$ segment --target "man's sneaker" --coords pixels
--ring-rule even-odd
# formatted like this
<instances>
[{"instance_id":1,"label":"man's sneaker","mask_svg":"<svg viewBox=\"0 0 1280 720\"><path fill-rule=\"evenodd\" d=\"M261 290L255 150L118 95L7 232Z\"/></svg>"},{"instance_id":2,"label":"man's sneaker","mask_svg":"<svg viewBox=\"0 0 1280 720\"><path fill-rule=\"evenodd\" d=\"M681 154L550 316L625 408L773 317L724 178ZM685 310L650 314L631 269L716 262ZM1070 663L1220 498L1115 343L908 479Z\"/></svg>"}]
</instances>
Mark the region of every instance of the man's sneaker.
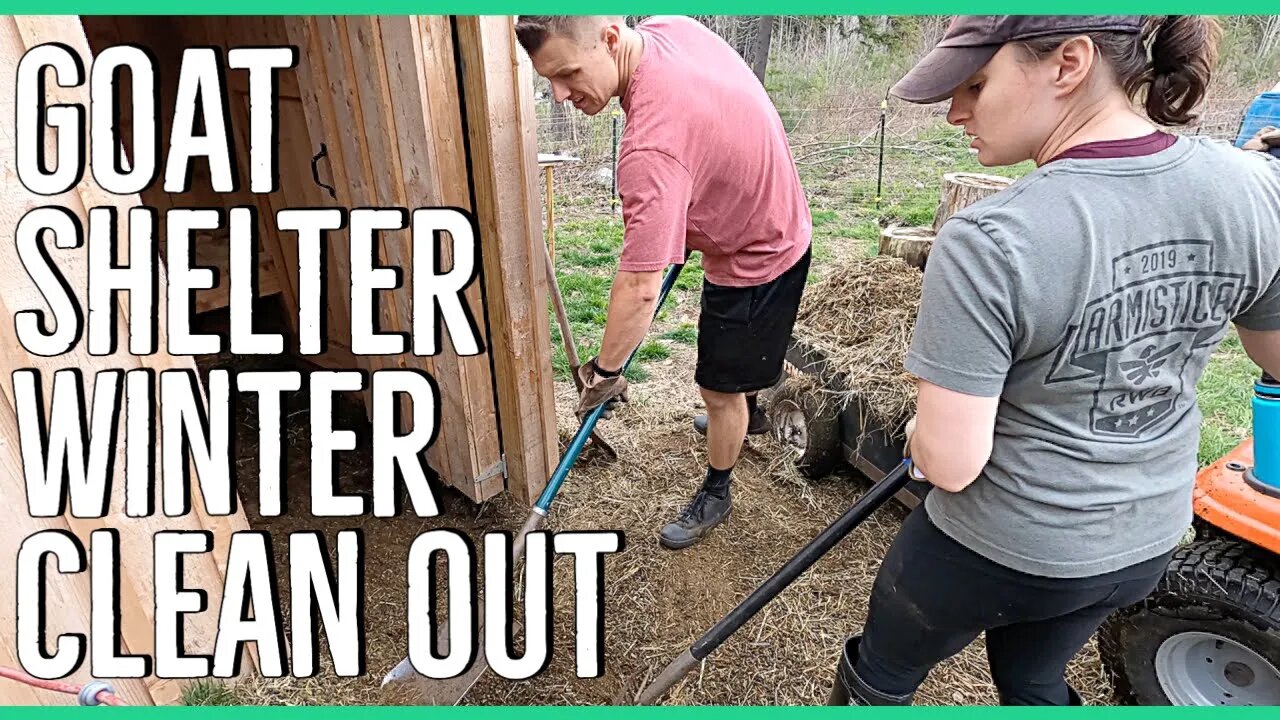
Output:
<instances>
[{"instance_id":1,"label":"man's sneaker","mask_svg":"<svg viewBox=\"0 0 1280 720\"><path fill-rule=\"evenodd\" d=\"M748 435L760 435L769 433L773 428L767 416L763 410L757 407L755 411L750 414L747 432ZM703 414L695 417L693 422L695 430L701 435L705 436L707 431L708 419L707 415Z\"/></svg>"},{"instance_id":2,"label":"man's sneaker","mask_svg":"<svg viewBox=\"0 0 1280 720\"><path fill-rule=\"evenodd\" d=\"M665 547L671 549L681 549L686 548L700 541L707 532L730 516L732 509L731 495L726 487L723 496L709 494L705 489L701 489L690 503L683 509L675 520L663 527L660 533L660 543Z\"/></svg>"}]
</instances>

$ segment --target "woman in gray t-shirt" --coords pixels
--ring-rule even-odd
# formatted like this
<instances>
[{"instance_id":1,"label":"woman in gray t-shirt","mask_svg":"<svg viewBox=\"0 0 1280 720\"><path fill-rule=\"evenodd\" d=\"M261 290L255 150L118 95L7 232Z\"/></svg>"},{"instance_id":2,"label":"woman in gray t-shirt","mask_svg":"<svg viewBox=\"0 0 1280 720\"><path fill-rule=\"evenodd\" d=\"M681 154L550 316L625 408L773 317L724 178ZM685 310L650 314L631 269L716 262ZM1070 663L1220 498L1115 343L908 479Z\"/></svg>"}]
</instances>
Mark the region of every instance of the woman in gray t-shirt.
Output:
<instances>
[{"instance_id":1,"label":"woman in gray t-shirt","mask_svg":"<svg viewBox=\"0 0 1280 720\"><path fill-rule=\"evenodd\" d=\"M983 165L1009 165L1032 159L1038 167L1008 188L955 214L941 229L926 271L921 306L905 368L918 377L918 403L908 447L917 475L935 487L908 518L878 572L863 633L846 641L831 700L835 703L906 704L932 667L985 633L993 678L1004 704L1075 704L1081 699L1064 681L1063 670L1108 614L1150 594L1190 521L1200 418L1194 390L1211 354L1234 323L1251 358L1274 376L1280 369L1280 161L1204 138L1174 136L1156 127L1189 124L1209 82L1220 32L1212 20L1191 16L960 16L937 47L894 87L894 95L919 104L950 100L948 121L966 130ZM1130 98L1142 98L1145 115L1135 111Z\"/></svg>"}]
</instances>

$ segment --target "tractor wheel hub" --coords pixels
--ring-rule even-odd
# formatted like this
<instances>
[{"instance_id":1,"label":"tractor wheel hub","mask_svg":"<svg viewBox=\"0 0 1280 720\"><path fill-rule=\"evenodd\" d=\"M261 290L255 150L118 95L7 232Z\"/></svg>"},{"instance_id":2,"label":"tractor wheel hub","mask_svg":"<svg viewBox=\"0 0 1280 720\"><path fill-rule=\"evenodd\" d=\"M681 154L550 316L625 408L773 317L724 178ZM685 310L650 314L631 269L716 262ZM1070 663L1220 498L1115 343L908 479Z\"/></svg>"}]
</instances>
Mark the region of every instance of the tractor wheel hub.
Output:
<instances>
[{"instance_id":1,"label":"tractor wheel hub","mask_svg":"<svg viewBox=\"0 0 1280 720\"><path fill-rule=\"evenodd\" d=\"M1254 650L1225 636L1204 632L1193 631L1180 633L1167 638L1157 650L1154 665L1162 689L1173 705L1225 705L1266 706L1280 703L1280 670Z\"/></svg>"}]
</instances>

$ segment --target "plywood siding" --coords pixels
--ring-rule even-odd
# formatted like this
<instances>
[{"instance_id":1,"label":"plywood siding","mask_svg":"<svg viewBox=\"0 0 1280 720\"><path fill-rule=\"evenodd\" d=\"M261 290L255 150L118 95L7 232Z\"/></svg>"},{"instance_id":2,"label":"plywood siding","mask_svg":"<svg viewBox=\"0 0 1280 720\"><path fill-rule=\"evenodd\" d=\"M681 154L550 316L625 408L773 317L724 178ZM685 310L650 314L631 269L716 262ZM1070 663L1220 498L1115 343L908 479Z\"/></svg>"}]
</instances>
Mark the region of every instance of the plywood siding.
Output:
<instances>
[{"instance_id":1,"label":"plywood siding","mask_svg":"<svg viewBox=\"0 0 1280 720\"><path fill-rule=\"evenodd\" d=\"M184 626L184 651L193 654L211 654L215 643L226 553L232 532L248 529L242 511L226 517L210 517L198 489L191 491L192 513L175 519L160 514L139 518L127 517L124 512L125 423L120 423L114 466L117 470L106 517L94 519L68 516L49 520L50 528L66 527L88 548L91 531L108 527L119 535L120 607L123 645L136 654L153 654L155 614L153 540L160 531L208 531L212 536L212 552L185 556L183 583L187 589L203 589L208 595L208 611L186 615ZM70 367L83 373L87 410L91 413L96 374L99 369L146 369L159 373L169 370L196 371L190 358L166 355L164 324L159 325L158 354L143 356L130 355L126 328L130 298L125 293L117 297L115 317L121 329L116 353L106 357L90 356L83 342L61 356L45 357L27 353L19 343L13 323L0 323L0 341L5 369L39 368L47 413L52 394L53 373ZM57 205L71 212L88 231L88 209L107 206L116 208L120 261L128 260L128 210L141 204L140 197L109 195L93 183L91 169L73 190L57 197L37 196L25 189L13 175L0 184L0 232L13 239L21 218L36 207ZM0 20L0 63L15 68L26 49L50 42L62 43L77 52L87 69L92 56L77 16L49 18L2 16ZM14 252L0 258L0 314L9 318L24 310L47 310L48 305ZM83 248L69 251L52 249L49 254L83 308L87 306L86 277L87 257ZM154 703L176 703L183 683L151 676L142 682ZM88 86L63 88L48 84L49 101L88 105ZM15 75L0 73L0 114L15 117ZM8 136L0 144L0 168L16 168L15 142ZM74 622L79 593L73 583L59 590L69 598L67 622ZM164 270L159 268L158 316L167 314ZM3 498L13 506L26 502L9 480L3 488ZM10 372L5 373L3 402L13 411L14 391ZM8 413L0 413L5 438L14 437ZM162 507L158 482L152 499L157 510ZM54 137L49 134L46 144L49 157L54 157ZM133 688L121 690L139 702L144 701Z\"/></svg>"},{"instance_id":2,"label":"plywood siding","mask_svg":"<svg viewBox=\"0 0 1280 720\"><path fill-rule=\"evenodd\" d=\"M452 60L431 50L440 40L423 17L301 17L285 19L290 40L303 55L298 77L312 147L326 144L330 171L340 204L347 207L435 207L461 204L467 188L457 104L432 102L452 73ZM446 339L442 351L434 357L417 357L406 350L404 355L369 358L372 367L412 367L429 372L438 384L441 404L440 433L427 457L445 482L479 502L502 492L501 453L492 389L494 381L487 355L460 357ZM379 233L378 263L403 269L403 287L382 293L380 321L383 331L411 332L413 250L411 233L407 230ZM484 313L477 283L468 296L472 315L480 319Z\"/></svg>"}]
</instances>

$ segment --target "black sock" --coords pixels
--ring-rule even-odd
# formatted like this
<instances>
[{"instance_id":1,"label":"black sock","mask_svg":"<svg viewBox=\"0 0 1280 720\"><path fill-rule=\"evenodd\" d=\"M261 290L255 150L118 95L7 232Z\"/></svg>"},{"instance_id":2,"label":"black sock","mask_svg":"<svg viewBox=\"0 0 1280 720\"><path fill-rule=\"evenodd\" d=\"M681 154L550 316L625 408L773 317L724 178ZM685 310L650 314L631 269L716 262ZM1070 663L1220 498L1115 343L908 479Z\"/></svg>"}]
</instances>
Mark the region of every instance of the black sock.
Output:
<instances>
[{"instance_id":1,"label":"black sock","mask_svg":"<svg viewBox=\"0 0 1280 720\"><path fill-rule=\"evenodd\" d=\"M757 410L757 394L748 394L746 397L747 406L749 415L754 414Z\"/></svg>"},{"instance_id":2,"label":"black sock","mask_svg":"<svg viewBox=\"0 0 1280 720\"><path fill-rule=\"evenodd\" d=\"M723 498L727 496L732 472L732 467L723 470L717 469L708 464L707 469L707 475L704 484L704 488L708 494L719 498Z\"/></svg>"}]
</instances>

